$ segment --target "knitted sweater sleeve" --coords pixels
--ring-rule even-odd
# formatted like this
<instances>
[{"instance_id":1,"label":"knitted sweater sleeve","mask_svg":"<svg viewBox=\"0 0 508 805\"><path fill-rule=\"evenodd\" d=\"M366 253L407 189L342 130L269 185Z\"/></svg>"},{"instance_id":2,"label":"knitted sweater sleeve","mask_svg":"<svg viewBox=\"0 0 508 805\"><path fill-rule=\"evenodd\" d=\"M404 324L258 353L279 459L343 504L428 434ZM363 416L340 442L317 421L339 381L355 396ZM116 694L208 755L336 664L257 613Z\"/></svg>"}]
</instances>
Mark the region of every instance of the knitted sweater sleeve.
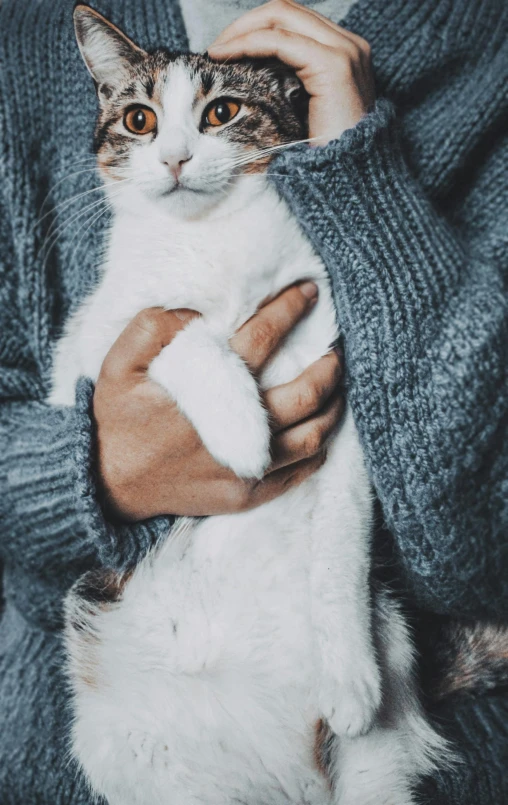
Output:
<instances>
[{"instance_id":1,"label":"knitted sweater sleeve","mask_svg":"<svg viewBox=\"0 0 508 805\"><path fill-rule=\"evenodd\" d=\"M121 567L134 563L169 527L168 518L158 518L136 524L114 525L103 516L96 487L94 429L92 410L92 383L79 381L75 407L54 408L43 402L44 390L37 358L28 338L35 312L24 313L26 288L16 269L8 210L0 195L0 406L0 559L25 566L29 571L48 573L79 564L85 560Z\"/></svg>"},{"instance_id":2,"label":"knitted sweater sleeve","mask_svg":"<svg viewBox=\"0 0 508 805\"><path fill-rule=\"evenodd\" d=\"M391 105L381 100L372 114L324 148L300 148L278 160L276 185L288 201L329 270L345 345L349 376L349 397L374 484L412 591L422 605L438 611L505 613L508 602L508 392L507 373L508 315L499 248L468 248L459 228L454 228L429 200L409 170L398 142Z\"/></svg>"},{"instance_id":3,"label":"knitted sweater sleeve","mask_svg":"<svg viewBox=\"0 0 508 805\"><path fill-rule=\"evenodd\" d=\"M99 504L95 480L95 457L93 424L91 415L92 385L82 380L78 386L75 407L58 409L36 401L2 402L0 413L0 553L5 560L24 564L29 570L47 573L68 565L78 565L84 560L121 568L134 564L169 528L169 519L156 518L135 524L113 524L106 519Z\"/></svg>"}]
</instances>

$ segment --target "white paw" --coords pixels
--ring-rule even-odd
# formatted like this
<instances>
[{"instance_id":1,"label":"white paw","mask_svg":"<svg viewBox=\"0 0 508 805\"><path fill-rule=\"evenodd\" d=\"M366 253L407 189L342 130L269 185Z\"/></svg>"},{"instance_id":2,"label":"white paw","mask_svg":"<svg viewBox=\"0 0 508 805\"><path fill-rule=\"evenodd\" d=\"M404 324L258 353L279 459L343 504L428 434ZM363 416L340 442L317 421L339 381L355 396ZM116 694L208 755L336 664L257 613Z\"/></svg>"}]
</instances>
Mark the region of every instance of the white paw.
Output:
<instances>
[{"instance_id":1,"label":"white paw","mask_svg":"<svg viewBox=\"0 0 508 805\"><path fill-rule=\"evenodd\" d=\"M173 339L152 362L149 368L149 376L169 393L194 426L205 446L217 461L240 477L249 478L262 478L270 463L270 433L267 413L262 406L256 382L239 356L231 350L228 344L217 341L210 333L205 322L196 320Z\"/></svg>"},{"instance_id":2,"label":"white paw","mask_svg":"<svg viewBox=\"0 0 508 805\"><path fill-rule=\"evenodd\" d=\"M340 674L334 675L324 674L322 678L319 696L319 706L322 714L334 733L339 736L346 736L351 738L364 734L370 730L381 703L381 683L379 671L374 661L370 661L357 673Z\"/></svg>"},{"instance_id":3,"label":"white paw","mask_svg":"<svg viewBox=\"0 0 508 805\"><path fill-rule=\"evenodd\" d=\"M202 440L209 451L218 462L232 470L240 478L262 478L270 463L270 433L267 415L256 396L252 398L252 403L241 410L226 410L222 419L216 411L213 419L202 419L196 426Z\"/></svg>"}]
</instances>

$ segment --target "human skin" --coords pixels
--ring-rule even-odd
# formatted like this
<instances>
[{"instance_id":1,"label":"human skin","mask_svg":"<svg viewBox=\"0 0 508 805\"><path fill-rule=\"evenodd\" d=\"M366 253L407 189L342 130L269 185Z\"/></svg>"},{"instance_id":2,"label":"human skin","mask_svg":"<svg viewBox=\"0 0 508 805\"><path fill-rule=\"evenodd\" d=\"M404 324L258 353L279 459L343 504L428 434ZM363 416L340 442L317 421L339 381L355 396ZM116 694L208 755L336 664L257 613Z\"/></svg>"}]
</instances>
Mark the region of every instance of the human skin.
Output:
<instances>
[{"instance_id":1,"label":"human skin","mask_svg":"<svg viewBox=\"0 0 508 805\"><path fill-rule=\"evenodd\" d=\"M332 352L312 365L294 381L264 392L264 401L272 423L272 464L262 481L240 479L215 461L202 444L196 431L162 388L148 378L147 369L151 361L197 313L188 310L166 311L154 308L143 311L126 327L105 358L95 389L94 409L97 431L100 475L108 506L120 518L135 520L166 513L195 516L236 512L252 508L277 496L302 481L321 465L325 457L325 446L344 409L344 399L339 387L342 373L342 361L338 352ZM313 308L317 297L316 285L307 282L290 288L268 304L240 328L231 340L231 345L256 375L295 325Z\"/></svg>"},{"instance_id":2,"label":"human skin","mask_svg":"<svg viewBox=\"0 0 508 805\"><path fill-rule=\"evenodd\" d=\"M166 513L195 516L235 512L250 509L277 496L306 478L324 462L326 443L345 408L340 388L343 366L336 351L316 362L293 382L269 390L263 397L272 422L272 465L262 481L240 479L217 463L203 446L195 430L162 390L146 376L147 365L195 314L191 311L168 311L153 309L143 311L128 326L106 356L94 393L94 414L97 426L100 476L108 505L118 517L135 520ZM295 69L309 96L309 136L313 145L325 144L353 126L370 110L375 98L368 43L319 14L290 0L274 0L241 16L221 34L209 49L209 56L221 60L251 57L276 57ZM230 343L256 375L290 331L313 306L317 289L310 283L290 288L263 308L239 330Z\"/></svg>"},{"instance_id":3,"label":"human skin","mask_svg":"<svg viewBox=\"0 0 508 805\"><path fill-rule=\"evenodd\" d=\"M239 59L243 57L275 57L294 69L309 95L309 137L314 145L322 145L338 137L347 129L355 126L373 105L375 97L370 48L364 39L337 25L322 15L291 0L273 0L244 14L224 30L207 51L210 57L221 61Z\"/></svg>"}]
</instances>

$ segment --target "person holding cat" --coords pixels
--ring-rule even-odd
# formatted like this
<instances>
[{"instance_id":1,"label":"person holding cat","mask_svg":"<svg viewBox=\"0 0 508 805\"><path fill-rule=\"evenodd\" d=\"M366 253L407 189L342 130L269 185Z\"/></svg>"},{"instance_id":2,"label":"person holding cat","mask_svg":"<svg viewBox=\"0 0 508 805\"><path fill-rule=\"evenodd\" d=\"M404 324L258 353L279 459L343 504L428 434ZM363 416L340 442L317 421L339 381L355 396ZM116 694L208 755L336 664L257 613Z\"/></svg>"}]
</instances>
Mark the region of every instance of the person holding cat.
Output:
<instances>
[{"instance_id":1,"label":"person holding cat","mask_svg":"<svg viewBox=\"0 0 508 805\"><path fill-rule=\"evenodd\" d=\"M120 16L145 44L186 47L184 20L192 50L203 49L227 24L231 25L209 50L211 57L276 56L294 68L310 96L309 129L318 147L298 150L278 159L279 184L330 271L339 306L349 372L349 395L385 520L394 534L397 559L410 596L423 611L500 619L506 611L506 420L507 394L505 356L507 320L502 286L506 279L506 237L499 212L506 204L506 12L495 3L391 2L326 0L303 7L289 0L278 0L236 19L250 2L183 0L181 4L152 0L143 4L103 2L100 10ZM127 568L167 529L166 514L211 514L253 507L302 479L322 462L325 443L342 411L338 357L324 358L290 386L267 391L266 402L274 421L274 462L264 484L239 482L211 460L188 424L145 378L147 364L193 314L148 311L129 325L110 352L94 392L82 383L74 409L51 410L45 404L53 336L93 275L97 243L85 231L85 249L65 251L74 232L67 233L51 261L40 260L40 236L35 226L45 188L80 168L75 157L88 152L86 135L94 101L79 82L70 26L72 3L32 4L7 1L1 8L2 184L0 226L3 279L2 452L2 558L5 564L0 685L4 727L0 781L2 802L89 803L84 782L68 771L64 754L67 716L59 633L61 597L81 571L97 563ZM467 763L426 783L425 794L431 802L500 803L506 796L507 702L502 690L481 698L463 696L442 706L452 737ZM313 302L313 287L293 288L265 307L236 335L234 347L256 373ZM377 96L390 99L375 103L368 42L372 47ZM396 133L391 100L399 106L400 132ZM74 183L75 192L89 192L81 174ZM328 21L340 19L352 4L344 28Z\"/></svg>"}]
</instances>

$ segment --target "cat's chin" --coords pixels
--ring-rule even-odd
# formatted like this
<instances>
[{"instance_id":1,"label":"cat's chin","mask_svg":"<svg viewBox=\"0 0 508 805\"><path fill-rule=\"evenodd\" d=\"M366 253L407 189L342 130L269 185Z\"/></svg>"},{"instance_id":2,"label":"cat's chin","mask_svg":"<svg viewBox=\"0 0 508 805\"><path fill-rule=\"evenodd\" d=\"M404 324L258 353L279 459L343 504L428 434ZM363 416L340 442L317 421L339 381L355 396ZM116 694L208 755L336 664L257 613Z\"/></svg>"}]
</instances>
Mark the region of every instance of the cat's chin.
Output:
<instances>
[{"instance_id":1,"label":"cat's chin","mask_svg":"<svg viewBox=\"0 0 508 805\"><path fill-rule=\"evenodd\" d=\"M134 194L130 191L110 196L113 208L119 213L127 213L137 216L156 212L175 217L190 220L201 217L216 208L219 201L224 197L224 193L218 190L217 193L197 191L182 187L178 187L170 191L156 192L146 192Z\"/></svg>"},{"instance_id":2,"label":"cat's chin","mask_svg":"<svg viewBox=\"0 0 508 805\"><path fill-rule=\"evenodd\" d=\"M255 194L264 188L266 180L264 174L246 176L242 175L235 177L235 181L229 181L224 185L219 185L214 189L192 188L180 185L172 188L143 188L141 192L139 188L127 187L119 193L110 193L110 199L113 207L117 212L126 213L137 216L147 214L161 214L185 220L194 220L205 217L220 219L224 215L230 214L250 202Z\"/></svg>"},{"instance_id":3,"label":"cat's chin","mask_svg":"<svg viewBox=\"0 0 508 805\"><path fill-rule=\"evenodd\" d=\"M152 203L162 210L174 216L187 219L191 219L202 216L216 207L219 200L224 197L223 191L217 190L217 192L207 192L184 187L177 187L169 191L164 192L152 198Z\"/></svg>"}]
</instances>

